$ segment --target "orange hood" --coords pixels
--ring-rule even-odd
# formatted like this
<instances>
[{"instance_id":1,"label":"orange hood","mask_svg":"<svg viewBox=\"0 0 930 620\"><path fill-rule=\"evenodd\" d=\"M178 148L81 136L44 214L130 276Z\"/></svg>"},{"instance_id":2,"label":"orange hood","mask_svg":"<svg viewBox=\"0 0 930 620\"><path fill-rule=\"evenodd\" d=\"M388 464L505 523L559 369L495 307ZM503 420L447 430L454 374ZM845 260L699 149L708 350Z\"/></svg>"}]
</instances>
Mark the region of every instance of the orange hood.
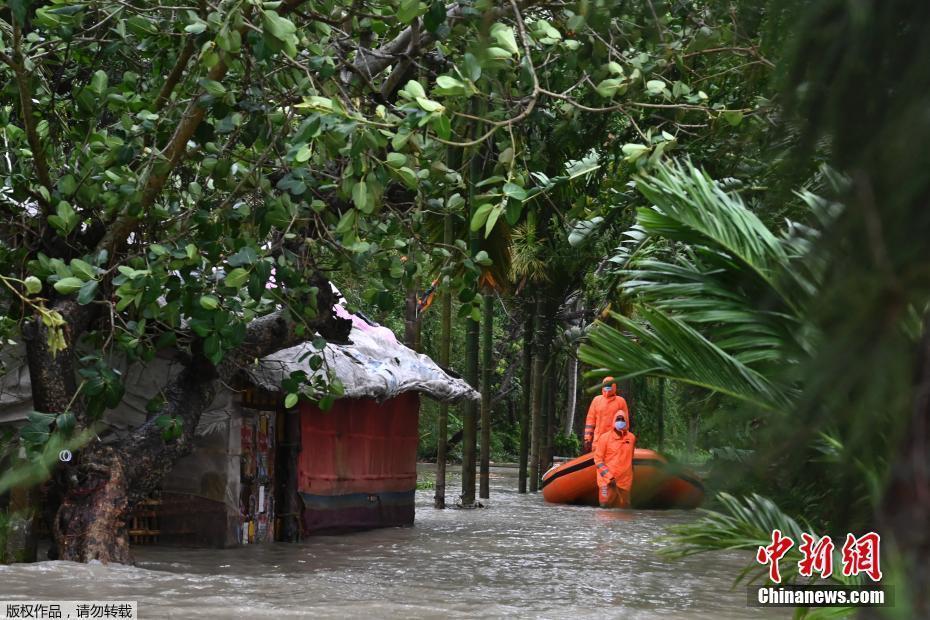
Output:
<instances>
[{"instance_id":1,"label":"orange hood","mask_svg":"<svg viewBox=\"0 0 930 620\"><path fill-rule=\"evenodd\" d=\"M626 423L626 427L621 431L617 431L617 430L612 424L612 430L622 435L629 431L629 420L626 414L623 410L618 410L614 418L613 422L614 426L618 420L622 420Z\"/></svg>"}]
</instances>

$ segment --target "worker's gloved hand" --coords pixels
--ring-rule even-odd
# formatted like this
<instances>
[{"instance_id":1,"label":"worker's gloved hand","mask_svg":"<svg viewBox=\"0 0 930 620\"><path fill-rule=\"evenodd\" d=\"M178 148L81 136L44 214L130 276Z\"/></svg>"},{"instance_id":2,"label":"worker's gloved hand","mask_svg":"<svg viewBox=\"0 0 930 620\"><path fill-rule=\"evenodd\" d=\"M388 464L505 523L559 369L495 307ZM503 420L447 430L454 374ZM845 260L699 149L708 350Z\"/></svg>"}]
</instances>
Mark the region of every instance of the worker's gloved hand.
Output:
<instances>
[{"instance_id":1,"label":"worker's gloved hand","mask_svg":"<svg viewBox=\"0 0 930 620\"><path fill-rule=\"evenodd\" d=\"M591 452L592 448L592 442L590 441L586 441L584 442L583 443L583 449L584 453Z\"/></svg>"}]
</instances>

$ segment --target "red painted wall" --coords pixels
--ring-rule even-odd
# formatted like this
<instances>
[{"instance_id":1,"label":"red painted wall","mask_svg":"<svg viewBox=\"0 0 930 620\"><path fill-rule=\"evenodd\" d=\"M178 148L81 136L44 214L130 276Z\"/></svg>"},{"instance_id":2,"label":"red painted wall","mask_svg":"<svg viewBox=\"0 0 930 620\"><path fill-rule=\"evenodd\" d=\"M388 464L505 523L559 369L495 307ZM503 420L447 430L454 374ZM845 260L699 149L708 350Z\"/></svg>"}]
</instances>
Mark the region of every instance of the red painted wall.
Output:
<instances>
[{"instance_id":1,"label":"red painted wall","mask_svg":"<svg viewBox=\"0 0 930 620\"><path fill-rule=\"evenodd\" d=\"M416 455L418 440L419 396L414 392L409 392L382 403L369 399L339 399L326 413L307 403L300 404L302 446L298 462L298 491L314 495L340 495L359 493L409 491L416 487Z\"/></svg>"}]
</instances>

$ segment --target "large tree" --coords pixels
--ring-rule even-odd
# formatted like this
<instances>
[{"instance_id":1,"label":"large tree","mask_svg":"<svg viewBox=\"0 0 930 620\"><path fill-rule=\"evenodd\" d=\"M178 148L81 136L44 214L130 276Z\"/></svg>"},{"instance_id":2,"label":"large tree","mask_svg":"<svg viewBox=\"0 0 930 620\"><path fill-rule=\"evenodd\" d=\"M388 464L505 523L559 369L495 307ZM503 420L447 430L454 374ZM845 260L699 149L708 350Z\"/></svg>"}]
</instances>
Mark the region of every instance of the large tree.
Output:
<instances>
[{"instance_id":1,"label":"large tree","mask_svg":"<svg viewBox=\"0 0 930 620\"><path fill-rule=\"evenodd\" d=\"M354 266L366 272L372 296L422 275L403 263L403 255L429 255L456 275L444 286L473 291L492 258L464 242L428 243L422 225L431 209L471 215L472 230L486 236L503 222L515 226L533 201L546 201L555 180L532 172L563 169L559 162L538 163L530 150L533 136L597 135L586 115L610 115L618 133L603 143L627 162L663 155L696 122L728 127L754 111L741 95L685 83L707 69L707 62L764 64L756 49L740 45L733 27L705 28L711 18L731 19L724 3L669 8L660 18L651 9L606 3L483 2L445 5L441 0L357 3L286 0L279 2L203 1L194 6L109 0L32 5L24 0L11 0L0 14L0 116L3 122L0 261L5 335L26 343L36 412L21 440L38 452L49 435L80 434L123 398L115 360L144 361L168 351L182 367L153 403L146 423L114 442L88 444L68 476L56 476L52 496L62 500L53 528L62 559L127 560L123 519L129 507L156 487L173 462L191 448L191 436L216 387L254 359L304 339L342 339L348 327L333 315L328 270ZM480 191L466 192L462 171L443 163L450 148L463 150L463 166L480 157L483 180L467 179ZM298 378L286 390L325 401L337 387ZM463 296L462 316L480 316L480 294ZM559 217L567 222L584 214L584 205ZM618 135L637 137L620 153Z\"/></svg>"}]
</instances>

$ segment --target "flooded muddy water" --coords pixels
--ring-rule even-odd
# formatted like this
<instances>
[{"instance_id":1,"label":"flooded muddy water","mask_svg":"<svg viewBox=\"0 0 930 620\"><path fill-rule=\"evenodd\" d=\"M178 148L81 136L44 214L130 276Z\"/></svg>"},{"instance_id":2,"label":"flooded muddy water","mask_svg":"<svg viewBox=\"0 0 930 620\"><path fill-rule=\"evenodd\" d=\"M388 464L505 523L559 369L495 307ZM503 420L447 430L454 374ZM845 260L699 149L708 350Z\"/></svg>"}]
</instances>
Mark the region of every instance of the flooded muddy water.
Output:
<instances>
[{"instance_id":1,"label":"flooded muddy water","mask_svg":"<svg viewBox=\"0 0 930 620\"><path fill-rule=\"evenodd\" d=\"M541 495L519 495L513 469L495 469L490 500L486 509L436 511L432 506L433 490L417 491L416 526L310 538L296 544L277 544L220 550L135 547L136 566L110 566L52 562L0 567L0 599L37 599L52 600L103 599L138 600L140 618L262 618L295 617L334 618L471 618L475 617L580 618L705 618L790 617L790 610L747 608L745 586L732 587L734 578L751 558L747 553L716 553L672 561L655 554L665 544L656 540L668 526L697 518L694 512L619 511L544 504ZM450 499L458 490L458 480L452 480Z\"/></svg>"}]
</instances>

